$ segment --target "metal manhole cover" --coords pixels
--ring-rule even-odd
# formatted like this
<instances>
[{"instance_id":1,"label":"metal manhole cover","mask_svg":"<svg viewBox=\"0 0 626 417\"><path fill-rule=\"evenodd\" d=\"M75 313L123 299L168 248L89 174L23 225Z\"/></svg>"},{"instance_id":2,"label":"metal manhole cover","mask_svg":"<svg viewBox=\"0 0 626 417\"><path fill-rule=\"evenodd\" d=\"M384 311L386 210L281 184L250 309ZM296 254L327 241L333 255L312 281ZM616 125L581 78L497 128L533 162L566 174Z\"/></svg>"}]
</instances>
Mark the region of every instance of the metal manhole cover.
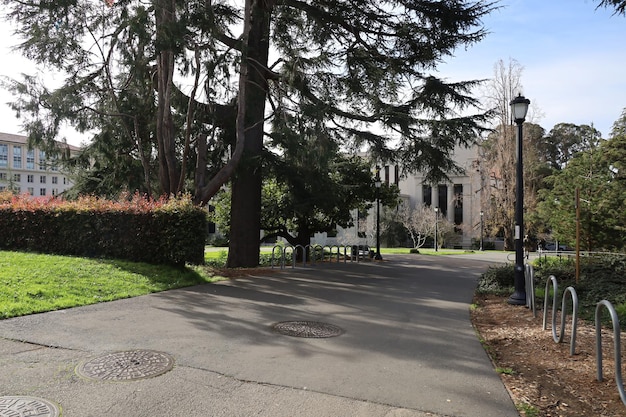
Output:
<instances>
[{"instance_id":1,"label":"metal manhole cover","mask_svg":"<svg viewBox=\"0 0 626 417\"><path fill-rule=\"evenodd\" d=\"M321 322L309 321L286 321L274 324L272 327L275 332L285 335L304 338L326 338L339 336L344 333L344 330L337 326L330 324Z\"/></svg>"},{"instance_id":2,"label":"metal manhole cover","mask_svg":"<svg viewBox=\"0 0 626 417\"><path fill-rule=\"evenodd\" d=\"M48 401L37 397L21 396L2 396L0 399L0 417L56 417L60 416L59 410L55 405Z\"/></svg>"},{"instance_id":3,"label":"metal manhole cover","mask_svg":"<svg viewBox=\"0 0 626 417\"><path fill-rule=\"evenodd\" d=\"M87 378L96 380L117 381L129 381L149 378L161 375L167 372L173 368L174 362L173 357L165 353L149 350L133 350L110 353L88 360L82 363L77 367L76 372L80 375Z\"/></svg>"}]
</instances>

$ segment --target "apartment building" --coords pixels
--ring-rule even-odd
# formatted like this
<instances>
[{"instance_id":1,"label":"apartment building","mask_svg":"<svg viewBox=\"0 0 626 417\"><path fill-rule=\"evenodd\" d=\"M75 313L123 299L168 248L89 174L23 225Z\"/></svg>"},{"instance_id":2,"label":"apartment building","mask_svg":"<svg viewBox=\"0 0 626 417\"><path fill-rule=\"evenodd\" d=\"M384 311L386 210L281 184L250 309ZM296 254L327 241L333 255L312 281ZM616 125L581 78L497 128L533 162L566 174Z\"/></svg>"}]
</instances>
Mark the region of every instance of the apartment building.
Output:
<instances>
[{"instance_id":1,"label":"apartment building","mask_svg":"<svg viewBox=\"0 0 626 417\"><path fill-rule=\"evenodd\" d=\"M32 196L38 197L55 196L60 194L72 186L70 178L60 170L55 158L48 155L42 150L35 148L29 148L27 136L0 133L0 191L10 190L22 194L26 193ZM80 148L65 144L59 144L63 147L66 147L71 153L78 152Z\"/></svg>"}]
</instances>

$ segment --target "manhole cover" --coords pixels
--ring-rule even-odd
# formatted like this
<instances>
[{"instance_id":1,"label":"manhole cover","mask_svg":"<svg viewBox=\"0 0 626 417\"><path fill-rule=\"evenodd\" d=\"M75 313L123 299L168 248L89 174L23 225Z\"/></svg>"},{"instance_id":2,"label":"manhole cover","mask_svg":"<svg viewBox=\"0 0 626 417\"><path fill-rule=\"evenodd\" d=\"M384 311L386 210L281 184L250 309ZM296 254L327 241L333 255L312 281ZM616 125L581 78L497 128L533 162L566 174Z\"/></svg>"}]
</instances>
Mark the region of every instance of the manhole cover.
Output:
<instances>
[{"instance_id":1,"label":"manhole cover","mask_svg":"<svg viewBox=\"0 0 626 417\"><path fill-rule=\"evenodd\" d=\"M165 373L172 369L174 364L174 360L170 355L160 352L148 350L134 350L109 353L89 360L82 363L77 367L76 372L80 375L90 379L113 381L128 381L148 378L157 376Z\"/></svg>"},{"instance_id":2,"label":"manhole cover","mask_svg":"<svg viewBox=\"0 0 626 417\"><path fill-rule=\"evenodd\" d=\"M57 417L61 415L57 407L50 402L40 398L25 396L2 396L0 399L0 417Z\"/></svg>"},{"instance_id":3,"label":"manhole cover","mask_svg":"<svg viewBox=\"0 0 626 417\"><path fill-rule=\"evenodd\" d=\"M339 336L344 333L343 329L337 326L331 324L311 321L286 321L277 323L272 326L273 330L280 334L297 337L308 338L326 338Z\"/></svg>"}]
</instances>

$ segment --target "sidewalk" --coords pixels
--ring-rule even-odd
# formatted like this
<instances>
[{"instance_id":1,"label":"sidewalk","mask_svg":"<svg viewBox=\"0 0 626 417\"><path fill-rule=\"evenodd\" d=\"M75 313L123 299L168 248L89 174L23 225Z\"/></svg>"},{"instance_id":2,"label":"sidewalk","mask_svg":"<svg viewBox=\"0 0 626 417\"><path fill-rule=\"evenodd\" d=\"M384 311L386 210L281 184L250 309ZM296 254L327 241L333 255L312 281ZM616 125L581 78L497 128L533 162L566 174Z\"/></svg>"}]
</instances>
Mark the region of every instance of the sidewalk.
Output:
<instances>
[{"instance_id":1,"label":"sidewalk","mask_svg":"<svg viewBox=\"0 0 626 417\"><path fill-rule=\"evenodd\" d=\"M0 321L0 396L31 396L48 400L60 408L63 417L110 416L437 416L502 417L519 415L477 338L469 320L469 306L477 278L493 260L481 260L473 255L434 257L414 255L388 255L383 262L335 263L282 271L118 301ZM102 354L140 350L163 352L173 358L173 369L160 375L122 382L105 381L77 375L75 368ZM273 326L283 321L298 321L314 327L325 323L321 331L340 331L336 337L320 338L293 337L278 333Z\"/></svg>"}]
</instances>

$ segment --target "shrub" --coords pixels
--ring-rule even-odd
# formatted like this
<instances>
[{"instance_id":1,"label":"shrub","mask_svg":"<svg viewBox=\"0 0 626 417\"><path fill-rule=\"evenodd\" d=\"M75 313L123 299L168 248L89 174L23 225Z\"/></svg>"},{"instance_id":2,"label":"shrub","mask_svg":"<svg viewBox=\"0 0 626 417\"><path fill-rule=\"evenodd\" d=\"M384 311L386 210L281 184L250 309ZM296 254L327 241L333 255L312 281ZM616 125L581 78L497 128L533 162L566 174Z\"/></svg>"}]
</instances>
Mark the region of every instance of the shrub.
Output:
<instances>
[{"instance_id":1,"label":"shrub","mask_svg":"<svg viewBox=\"0 0 626 417\"><path fill-rule=\"evenodd\" d=\"M507 265L495 266L490 266L488 269L479 279L477 290L478 293L487 294L496 294L500 295L511 292L511 290L514 286L514 264L505 264Z\"/></svg>"},{"instance_id":2,"label":"shrub","mask_svg":"<svg viewBox=\"0 0 626 417\"><path fill-rule=\"evenodd\" d=\"M0 200L0 228L3 232L0 241L0 249L21 250L79 256L116 258L155 263L182 264L186 262L203 264L206 223L205 211L193 206L189 197L156 200L148 199L138 195L125 196L116 202L92 197L82 197L75 201L67 201L57 198L32 198L22 195Z\"/></svg>"}]
</instances>

